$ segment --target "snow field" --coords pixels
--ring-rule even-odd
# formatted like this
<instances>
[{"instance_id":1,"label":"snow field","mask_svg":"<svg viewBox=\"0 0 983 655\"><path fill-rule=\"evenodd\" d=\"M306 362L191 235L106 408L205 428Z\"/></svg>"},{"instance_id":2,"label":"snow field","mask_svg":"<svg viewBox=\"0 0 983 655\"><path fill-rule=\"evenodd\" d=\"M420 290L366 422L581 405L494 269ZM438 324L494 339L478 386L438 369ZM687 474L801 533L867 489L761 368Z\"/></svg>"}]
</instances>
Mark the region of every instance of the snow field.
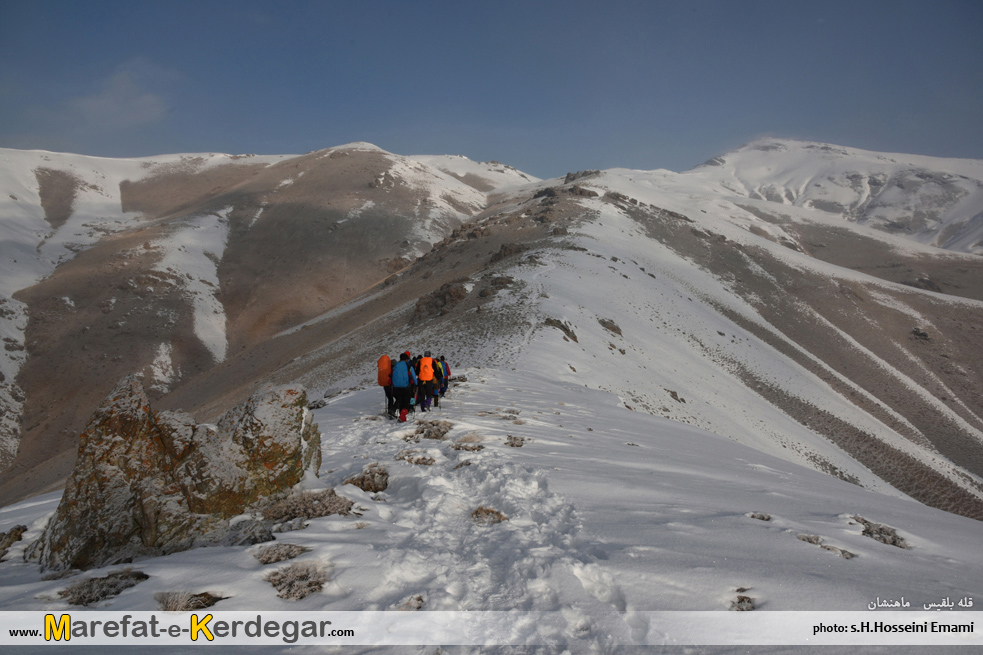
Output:
<instances>
[{"instance_id":1,"label":"snow field","mask_svg":"<svg viewBox=\"0 0 983 655\"><path fill-rule=\"evenodd\" d=\"M464 156L454 155L415 155L408 158L445 172L456 177L475 176L492 188L494 193L512 191L523 186L541 181L539 179L521 172L513 167L493 162L476 162Z\"/></svg>"},{"instance_id":2,"label":"snow field","mask_svg":"<svg viewBox=\"0 0 983 655\"><path fill-rule=\"evenodd\" d=\"M914 608L943 597L979 596L983 590L983 553L979 551L980 522L929 508L912 501L865 490L687 425L625 409L613 394L528 373L483 368L463 370L469 381L455 385L436 411L413 417L451 421L447 440L411 440L417 425L393 423L382 417L383 392L376 388L341 395L313 414L323 434L322 476L308 487L330 487L354 501L356 515L312 519L306 529L277 534L277 541L310 548L292 562L314 562L329 575L323 590L298 601L280 600L265 576L291 562L261 565L253 554L266 545L201 549L134 562L150 579L96 606L118 610L154 610L156 593L168 591L210 592L224 597L215 610L539 610L563 612L567 625L527 625L518 614L515 630L572 652L599 652L614 639L642 641L650 628L641 612L664 610L727 610L739 593L752 597L758 610L864 610L874 598L908 598ZM0 567L0 609L68 610L56 593L73 579L40 581L35 565L20 562L21 543ZM0 510L0 531L22 522L32 527L24 538L35 539L59 497L55 493ZM343 483L375 461L389 470L389 487L376 495ZM911 547L902 549L865 538L853 515L894 527ZM479 505L501 511L509 520L481 525L469 517ZM433 458L433 464L415 464L397 457L408 449ZM819 546L829 545L855 556L849 559ZM508 436L523 438L521 447L506 446ZM483 450L453 450L458 442ZM85 573L102 576L117 566Z\"/></svg>"},{"instance_id":3,"label":"snow field","mask_svg":"<svg viewBox=\"0 0 983 655\"><path fill-rule=\"evenodd\" d=\"M665 251L657 242L636 237L631 220L604 212L599 222L584 225L579 243L590 252L548 251L543 257L552 263L545 267L520 267L509 271L546 295L537 301L540 322L549 316L570 323L580 343L567 342L559 330L543 327L516 359L524 372L549 372L559 380L617 393L633 409L672 418L725 435L779 457L813 467L807 456L814 453L862 480L868 487L898 494L824 438L796 422L762 398L748 392L745 381L730 369L730 362L741 362L756 374L804 398L834 398L824 382L802 372L798 366L720 314L708 301L718 302L759 323L763 323L754 310L733 297L715 278ZM844 415L874 431L885 432L886 428L847 403L834 401L823 408ZM598 320L617 316L621 336L602 327ZM795 443L806 445L800 449L787 447Z\"/></svg>"},{"instance_id":4,"label":"snow field","mask_svg":"<svg viewBox=\"0 0 983 655\"><path fill-rule=\"evenodd\" d=\"M579 201L594 218L578 228L579 243L590 252L563 251L557 257L549 250L547 268L518 268L520 278L539 287L535 311L540 318L569 319L578 335L583 328L596 338L580 344L560 343L563 335L555 329L537 349L517 355L517 360L537 360L536 370L556 370L563 380L582 380L592 387L617 392L628 406L707 428L791 461L822 469L830 465L869 488L899 494L821 435L798 423L749 390L739 373L745 372L806 402L822 399L818 407L906 452L977 496L980 492L933 447L917 446L837 394L824 382L718 313L723 306L766 330L842 381L843 377L776 331L730 289L726 280L721 281L647 236L640 225L609 204L593 199ZM854 279L872 291L895 285L830 265L751 235L718 215L699 209L700 202L685 203L683 193L646 190L637 184L639 176L659 177L664 172L616 171L585 180L584 186L616 191L682 213L700 225L742 243L758 242L785 263L837 281ZM638 319L618 336L599 327L598 318L620 316L623 323L633 312ZM875 357L875 362L910 386L914 383ZM977 432L941 403L935 402L945 414L954 416L957 423ZM557 366L556 352L564 352L570 359L566 366ZM675 391L687 404L660 394ZM873 356L855 343L862 355ZM859 394L870 395L848 382ZM954 299L979 305L977 301Z\"/></svg>"},{"instance_id":5,"label":"snow field","mask_svg":"<svg viewBox=\"0 0 983 655\"><path fill-rule=\"evenodd\" d=\"M150 384L150 389L162 393L166 393L169 389L172 382L180 377L180 369L175 367L172 360L173 348L172 344L168 343L160 343L154 359L150 366L152 377Z\"/></svg>"},{"instance_id":6,"label":"snow field","mask_svg":"<svg viewBox=\"0 0 983 655\"><path fill-rule=\"evenodd\" d=\"M911 240L963 252L978 252L981 248L978 242L983 235L983 225L977 216L983 197L983 164L978 160L938 158L903 154L886 154L823 144L766 138L723 155L723 165L700 166L681 175L692 179L719 185L735 194L776 204L814 209L814 213L828 212L854 221L862 214L862 221L905 221L914 216L922 216L928 220L923 228L907 237ZM946 233L946 228L968 221L966 234L954 241Z\"/></svg>"},{"instance_id":7,"label":"snow field","mask_svg":"<svg viewBox=\"0 0 983 655\"><path fill-rule=\"evenodd\" d=\"M229 206L215 213L189 217L181 221L166 238L154 243L164 253L154 269L175 276L191 301L194 311L194 330L199 339L209 349L217 364L225 359L227 348L226 321L224 307L217 297L220 287L217 270L224 253L229 233L228 214L233 208Z\"/></svg>"}]
</instances>

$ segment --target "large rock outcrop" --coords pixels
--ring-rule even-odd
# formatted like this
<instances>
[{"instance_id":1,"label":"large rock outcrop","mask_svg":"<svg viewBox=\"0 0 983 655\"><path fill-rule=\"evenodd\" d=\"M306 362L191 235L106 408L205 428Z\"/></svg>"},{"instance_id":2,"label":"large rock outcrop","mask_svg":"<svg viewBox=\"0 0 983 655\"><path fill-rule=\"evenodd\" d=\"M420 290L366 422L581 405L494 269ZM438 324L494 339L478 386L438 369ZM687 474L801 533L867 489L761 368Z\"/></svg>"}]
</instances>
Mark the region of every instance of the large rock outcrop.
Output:
<instances>
[{"instance_id":1,"label":"large rock outcrop","mask_svg":"<svg viewBox=\"0 0 983 655\"><path fill-rule=\"evenodd\" d=\"M141 556L161 555L203 545L252 543L270 539L268 526L260 522L227 520L286 493L307 474L316 475L321 460L320 434L310 415L305 389L297 386L266 387L224 415L217 425L197 425L188 413L172 411L154 412L139 380L134 376L124 377L95 413L80 439L78 459L59 506L39 539L26 551L28 559L38 559L43 569L92 568Z\"/></svg>"}]
</instances>

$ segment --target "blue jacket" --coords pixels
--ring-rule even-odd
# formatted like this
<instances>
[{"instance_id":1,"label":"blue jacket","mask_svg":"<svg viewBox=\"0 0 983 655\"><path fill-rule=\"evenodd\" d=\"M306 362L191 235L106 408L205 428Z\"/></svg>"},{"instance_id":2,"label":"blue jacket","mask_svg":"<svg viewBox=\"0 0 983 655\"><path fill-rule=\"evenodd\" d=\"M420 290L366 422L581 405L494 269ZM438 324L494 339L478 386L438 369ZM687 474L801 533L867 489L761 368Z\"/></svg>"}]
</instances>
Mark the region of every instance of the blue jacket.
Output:
<instances>
[{"instance_id":1,"label":"blue jacket","mask_svg":"<svg viewBox=\"0 0 983 655\"><path fill-rule=\"evenodd\" d=\"M414 370L409 366L407 361L399 361L392 367L392 385L397 388L404 388L410 386L410 383L417 384L417 379Z\"/></svg>"}]
</instances>

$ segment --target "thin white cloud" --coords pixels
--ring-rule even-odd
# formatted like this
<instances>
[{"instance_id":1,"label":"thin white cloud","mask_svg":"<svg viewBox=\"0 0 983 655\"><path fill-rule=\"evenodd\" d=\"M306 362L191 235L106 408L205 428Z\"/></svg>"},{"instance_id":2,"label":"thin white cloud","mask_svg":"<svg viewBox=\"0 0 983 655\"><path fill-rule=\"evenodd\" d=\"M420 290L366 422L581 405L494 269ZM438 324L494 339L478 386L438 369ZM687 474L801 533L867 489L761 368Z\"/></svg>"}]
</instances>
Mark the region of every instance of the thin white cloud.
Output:
<instances>
[{"instance_id":1,"label":"thin white cloud","mask_svg":"<svg viewBox=\"0 0 983 655\"><path fill-rule=\"evenodd\" d=\"M160 94L149 91L139 82L129 70L119 70L102 83L102 88L94 94L73 98L67 102L66 113L69 121L91 129L125 129L159 123L168 116L168 107L165 98Z\"/></svg>"},{"instance_id":2,"label":"thin white cloud","mask_svg":"<svg viewBox=\"0 0 983 655\"><path fill-rule=\"evenodd\" d=\"M137 58L120 65L114 73L100 83L97 91L88 95L71 98L66 102L64 115L67 122L80 128L101 131L117 131L157 124L166 119L169 112L168 103L161 89L181 78L180 73L158 67L145 59Z\"/></svg>"}]
</instances>

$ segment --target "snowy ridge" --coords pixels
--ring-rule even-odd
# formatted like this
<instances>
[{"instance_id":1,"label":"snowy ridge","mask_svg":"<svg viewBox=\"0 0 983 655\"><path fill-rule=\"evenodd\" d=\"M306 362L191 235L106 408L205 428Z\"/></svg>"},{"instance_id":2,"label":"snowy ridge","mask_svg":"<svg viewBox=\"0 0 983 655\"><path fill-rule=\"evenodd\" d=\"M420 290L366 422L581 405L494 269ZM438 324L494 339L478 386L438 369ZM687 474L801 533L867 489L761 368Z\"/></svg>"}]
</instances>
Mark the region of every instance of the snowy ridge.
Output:
<instances>
[{"instance_id":1,"label":"snowy ridge","mask_svg":"<svg viewBox=\"0 0 983 655\"><path fill-rule=\"evenodd\" d=\"M499 192L511 190L528 184L540 182L541 180L520 171L511 166L494 161L486 162L476 162L464 156L458 155L415 155L408 158L440 170L460 180L473 185L480 190L488 192Z\"/></svg>"},{"instance_id":2,"label":"snowy ridge","mask_svg":"<svg viewBox=\"0 0 983 655\"><path fill-rule=\"evenodd\" d=\"M878 153L817 143L764 138L712 160L685 174L696 179L713 183L734 194L752 199L819 210L896 233L902 233L919 242L960 252L983 253L983 162L976 160L946 159L912 155Z\"/></svg>"},{"instance_id":3,"label":"snowy ridge","mask_svg":"<svg viewBox=\"0 0 983 655\"><path fill-rule=\"evenodd\" d=\"M625 644L644 637L649 629L637 612L653 610L727 610L739 595L747 595L759 610L865 610L875 598L907 598L915 610L942 597L978 596L983 584L983 558L978 547L979 523L903 499L868 491L680 423L624 410L610 394L543 377L496 369L473 369L430 416L453 423L445 441L418 439L415 424L395 425L377 415L382 395L376 388L340 396L312 416L324 433L321 477L308 486L330 487L354 501L359 515L314 518L304 530L277 534L277 541L311 549L293 561L317 563L329 573L323 590L298 601L280 600L264 576L288 563L261 565L253 555L265 545L201 549L133 562L149 579L92 608L156 610L155 594L167 591L209 592L225 597L214 610L561 610L568 621L564 629L531 626L534 635L574 654L603 651L614 631ZM0 531L20 522L30 528L0 568L0 608L64 611L70 608L56 593L75 579L42 581L35 567L19 560L25 544L36 538L58 498L55 493L0 510ZM389 487L371 494L343 482L375 461L389 470ZM907 543L904 549L867 538L856 517L890 526ZM507 520L482 525L470 517L479 506L500 511ZM521 446L508 446L509 436L522 432ZM87 572L96 577L118 567Z\"/></svg>"},{"instance_id":4,"label":"snowy ridge","mask_svg":"<svg viewBox=\"0 0 983 655\"><path fill-rule=\"evenodd\" d=\"M254 556L264 545L204 549L132 562L151 578L94 608L153 610L158 592L210 592L223 598L215 610L539 610L563 612L566 627L528 626L558 652L608 652L614 632L623 643L637 642L651 630L639 613L649 610L728 610L744 595L760 610L867 610L874 598L908 598L914 610L943 597L983 597L981 522L936 507L980 515L983 480L949 443L969 448L983 438L972 354L956 324L977 324L983 302L907 286L815 257L816 242L802 226L843 226L825 249L875 238L884 258L974 265L970 253L939 253L917 230L882 231L875 211L926 202L926 226L957 225L975 195L936 205L933 186L967 189L977 163L970 161L906 189L907 174L941 170L931 158L895 158L909 168L884 172L905 199L871 193L855 205L862 218L828 211L846 176L866 154L786 144L787 151L748 149L747 161L728 173L730 159L689 172L611 170L573 180L526 181L485 190L470 176L509 175L460 158L404 158L360 142L315 154L359 182L337 207L344 229L376 229L379 212L398 205L418 219L412 237L431 243L444 227L480 216L415 262L391 261L398 274L284 331L255 350L282 348L281 359L250 358L248 349L174 393L209 392L249 366L267 371L241 383L301 381L328 404L303 416L319 425L323 457L319 479L306 478L304 488L331 488L354 501L355 515L314 518L302 529L276 534L276 541L308 548L295 561L316 564L328 575L324 589L296 602L279 599L266 576L289 563L262 565ZM216 295L218 261L233 261L233 230L252 225L264 206L259 195L232 207L232 199L166 222L151 249L161 253L156 272L170 276L194 306L195 333L219 361L232 334ZM446 354L456 376L465 375L435 411L399 424L384 419L374 359L400 349ZM0 532L19 522L31 527L0 569L0 608L66 610L57 592L73 580L45 580L18 557L40 531L57 498L51 495L0 509ZM167 387L176 376L180 343L154 341L153 383ZM317 185L285 165L260 182L296 199ZM415 305L450 280L464 290L458 304L420 315ZM808 174L755 169L751 159L793 152ZM388 488L370 493L345 482L374 464L388 469ZM426 439L419 419L448 420L446 439ZM896 546L864 535L868 520L896 531ZM928 501L913 501L927 487L942 489ZM836 433L861 435L859 451ZM910 477L885 474L899 460ZM932 333L923 341L913 326Z\"/></svg>"},{"instance_id":5,"label":"snowy ridge","mask_svg":"<svg viewBox=\"0 0 983 655\"><path fill-rule=\"evenodd\" d=\"M962 317L975 316L982 302L902 285L815 258L808 251L812 243L783 222L755 213L767 200L749 200L690 174L616 169L574 179L574 186L556 179L535 186L553 191L532 200L529 186L476 225L480 228L550 211L552 201L566 208L553 225L572 225L560 239L547 243L496 271L519 279L523 291L503 293L481 305L482 314L458 334L450 330L419 334L424 326L385 335L353 333L310 354L324 364L313 369L302 361L285 368L282 380L297 376L316 389L336 389L371 378L360 367L342 380L331 376L331 359L362 348L387 350L393 338L416 352L436 339L466 362L513 367L523 374L542 373L617 395L625 407L695 425L773 455L888 494L903 495L906 481L892 476L884 462L894 458L922 468L963 493L967 503L983 500L983 480L957 449L936 438L938 422L965 441L983 443L983 415L959 391L960 377L947 378L913 355L912 325L945 333L946 310L963 307ZM818 225L843 224L843 232L876 239L888 256L938 256L938 248L844 221L818 209L788 205L782 208L784 220ZM483 325L498 314L509 314L512 333L489 333ZM873 301L866 308L839 301L847 291ZM558 320L579 336L579 344L558 329L542 327ZM787 284L816 289L811 295L782 290ZM941 259L971 263L973 256L953 253ZM945 374L972 375L971 369L948 367ZM469 279L478 283L494 274L486 270ZM870 446L878 449L878 456L857 457ZM817 347L817 342L835 341L835 351ZM434 250L438 261L454 251ZM893 331L878 338L875 326ZM794 284L785 279L790 273L801 274ZM812 331L798 329L796 322L812 325ZM714 269L714 261L731 262Z\"/></svg>"},{"instance_id":6,"label":"snowy ridge","mask_svg":"<svg viewBox=\"0 0 983 655\"><path fill-rule=\"evenodd\" d=\"M587 225L579 242L591 252L543 253L551 260L546 267L512 269L511 273L525 280L543 299L536 304L542 321L549 316L570 324L580 343L569 342L559 330L540 330L516 358L525 374L538 370L556 370L559 380L615 393L630 407L704 428L780 458L815 468L817 457L871 489L899 493L818 434L795 421L761 398L747 393L746 381L730 370L733 361L763 380L773 381L800 398L823 398L825 409L931 464L954 480L961 479L951 466L939 462L938 452L919 449L832 392L826 384L720 314L716 307L724 305L764 325L754 308L744 304L714 278L694 266L681 267L682 263L643 237L628 220L607 208L598 208L602 218ZM619 335L603 327L598 321L616 316Z\"/></svg>"},{"instance_id":7,"label":"snowy ridge","mask_svg":"<svg viewBox=\"0 0 983 655\"><path fill-rule=\"evenodd\" d=\"M422 191L423 195L416 208L416 214L419 219L415 228L416 235L423 241L434 242L444 229L455 221L462 222L485 207L488 198L483 193L438 170L404 157L392 156L389 174L416 190Z\"/></svg>"},{"instance_id":8,"label":"snowy ridge","mask_svg":"<svg viewBox=\"0 0 983 655\"><path fill-rule=\"evenodd\" d=\"M812 362L815 369L877 403L868 393L771 326L759 313L771 300L735 292L736 280L718 277L650 237L627 212L599 199L578 200L590 217L580 228L575 242L589 252L541 253L547 267L513 269L543 299L534 306L541 321L551 317L568 323L577 334L586 333L579 344L570 343L559 331L547 330L544 344L522 350L516 359L538 363L532 370L559 370L560 380L584 380L591 387L617 393L628 406L694 424L780 457L854 480L873 489L886 489L884 482L829 440L748 390L749 377L807 404L817 400L824 411L918 460L980 500L980 478L949 462L930 442L916 435L899 436L895 428L860 409L826 383L721 314L720 307L743 318ZM761 239L735 222L730 203L717 201L708 193L696 193L684 176L662 171L643 172L619 169L577 183L603 194L613 191L640 203L681 212L700 235L765 249L775 260L827 280L854 280L875 292L889 283L814 259L783 244ZM901 372L800 301L798 310L835 333L847 344L972 438L983 443L983 432ZM616 317L622 335L603 328L599 321ZM945 301L977 308L981 302L946 296ZM781 287L778 282L745 256L749 268ZM912 427L906 419L888 411L893 422ZM980 425L981 419L960 402L959 406ZM566 366L557 366L556 354L569 358ZM903 294L928 293L902 286ZM903 358L913 359L903 347L896 348Z\"/></svg>"}]
</instances>

